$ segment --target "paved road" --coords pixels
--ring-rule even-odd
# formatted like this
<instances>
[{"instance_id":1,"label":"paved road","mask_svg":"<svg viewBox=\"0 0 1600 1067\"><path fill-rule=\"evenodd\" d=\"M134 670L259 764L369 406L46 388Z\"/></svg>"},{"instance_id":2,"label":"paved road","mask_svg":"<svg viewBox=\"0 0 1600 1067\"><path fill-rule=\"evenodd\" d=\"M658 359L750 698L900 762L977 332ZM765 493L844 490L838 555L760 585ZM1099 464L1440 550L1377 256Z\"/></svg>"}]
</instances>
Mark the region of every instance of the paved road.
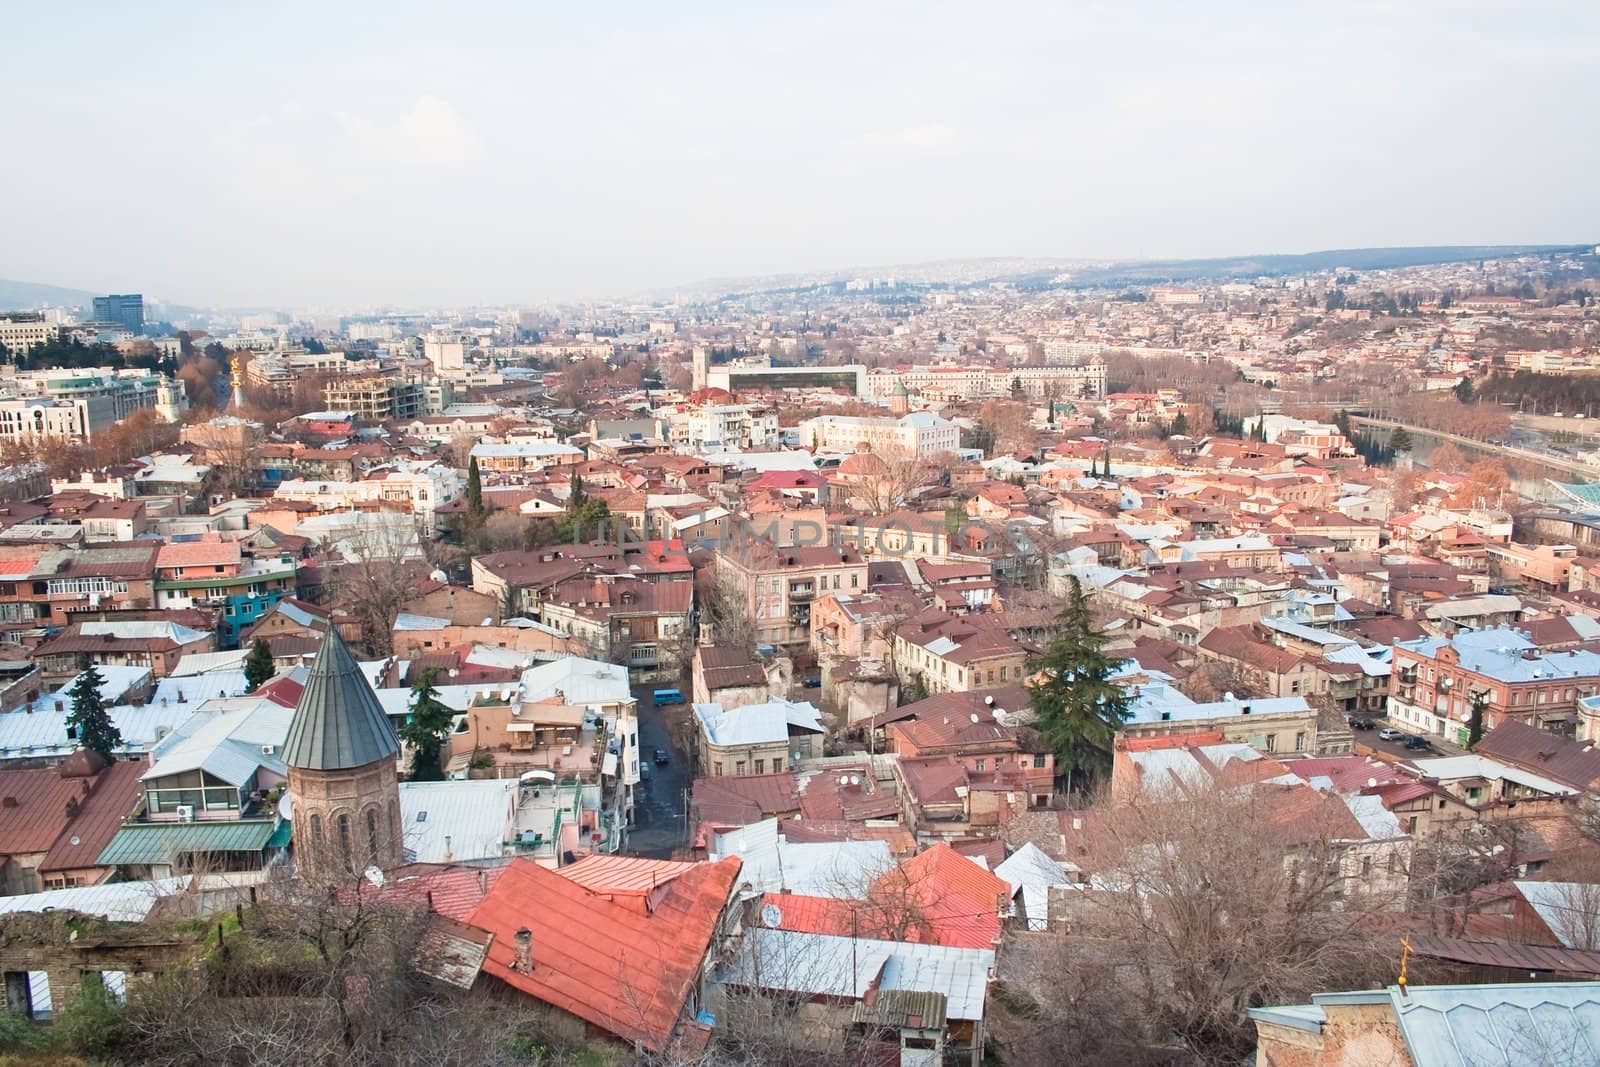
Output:
<instances>
[{"instance_id":1,"label":"paved road","mask_svg":"<svg viewBox=\"0 0 1600 1067\"><path fill-rule=\"evenodd\" d=\"M1400 730L1403 735L1416 733L1414 728L1402 722L1380 718L1375 720L1375 729L1353 731L1355 743L1374 750L1374 755L1391 760L1422 759L1461 755L1465 753L1464 749L1439 737L1429 735L1430 748L1425 750L1413 750L1405 748L1403 740L1385 741L1378 736L1380 729L1391 727Z\"/></svg>"},{"instance_id":2,"label":"paved road","mask_svg":"<svg viewBox=\"0 0 1600 1067\"><path fill-rule=\"evenodd\" d=\"M635 827L630 831L626 853L668 859L673 850L684 845L686 837L685 800L690 782L688 776L688 760L680 745L682 737L668 737L672 731L664 710L656 707L652 698L654 684L633 689L638 702L641 770L650 777L640 782L635 794ZM667 765L658 766L653 763L654 749L666 748L672 757Z\"/></svg>"}]
</instances>

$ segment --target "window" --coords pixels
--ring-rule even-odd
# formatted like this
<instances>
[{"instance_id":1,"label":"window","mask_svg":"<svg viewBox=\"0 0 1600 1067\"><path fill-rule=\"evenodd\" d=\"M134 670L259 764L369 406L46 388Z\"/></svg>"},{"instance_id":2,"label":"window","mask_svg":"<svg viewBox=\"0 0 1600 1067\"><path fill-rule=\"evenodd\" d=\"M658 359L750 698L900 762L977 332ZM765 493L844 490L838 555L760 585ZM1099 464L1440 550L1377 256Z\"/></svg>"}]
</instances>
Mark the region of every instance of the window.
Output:
<instances>
[{"instance_id":1,"label":"window","mask_svg":"<svg viewBox=\"0 0 1600 1067\"><path fill-rule=\"evenodd\" d=\"M850 582L851 588L859 588L859 575L852 573Z\"/></svg>"},{"instance_id":2,"label":"window","mask_svg":"<svg viewBox=\"0 0 1600 1067\"><path fill-rule=\"evenodd\" d=\"M1303 751L1305 748L1305 738L1306 736L1304 732L1297 732L1295 736L1295 751Z\"/></svg>"},{"instance_id":3,"label":"window","mask_svg":"<svg viewBox=\"0 0 1600 1067\"><path fill-rule=\"evenodd\" d=\"M1270 753L1276 751L1276 734L1267 734L1265 737L1265 750Z\"/></svg>"},{"instance_id":4,"label":"window","mask_svg":"<svg viewBox=\"0 0 1600 1067\"><path fill-rule=\"evenodd\" d=\"M1297 694L1300 692L1301 684L1299 680L1295 680L1291 682L1291 693Z\"/></svg>"},{"instance_id":5,"label":"window","mask_svg":"<svg viewBox=\"0 0 1600 1067\"><path fill-rule=\"evenodd\" d=\"M1415 834L1418 826L1418 816L1411 816L1408 820L1408 827L1407 832L1410 834Z\"/></svg>"},{"instance_id":6,"label":"window","mask_svg":"<svg viewBox=\"0 0 1600 1067\"><path fill-rule=\"evenodd\" d=\"M986 765L986 761L980 758L975 760L974 766L974 770L978 772L984 772Z\"/></svg>"},{"instance_id":7,"label":"window","mask_svg":"<svg viewBox=\"0 0 1600 1067\"><path fill-rule=\"evenodd\" d=\"M1044 769L1047 765L1047 756L1044 754L1037 754L1033 756L1033 767L1036 769Z\"/></svg>"},{"instance_id":8,"label":"window","mask_svg":"<svg viewBox=\"0 0 1600 1067\"><path fill-rule=\"evenodd\" d=\"M369 808L366 813L366 823L368 843L369 862L374 866L378 866L380 857L376 814L375 810Z\"/></svg>"},{"instance_id":9,"label":"window","mask_svg":"<svg viewBox=\"0 0 1600 1067\"><path fill-rule=\"evenodd\" d=\"M735 772L736 776L744 776L746 773L746 761L742 760L738 760L735 765L736 769Z\"/></svg>"},{"instance_id":10,"label":"window","mask_svg":"<svg viewBox=\"0 0 1600 1067\"><path fill-rule=\"evenodd\" d=\"M340 842L341 856L346 868L353 868L353 852L349 816L341 813L338 817L338 829Z\"/></svg>"},{"instance_id":11,"label":"window","mask_svg":"<svg viewBox=\"0 0 1600 1067\"><path fill-rule=\"evenodd\" d=\"M760 775L765 773L765 759L758 759L754 761L755 767L755 774Z\"/></svg>"},{"instance_id":12,"label":"window","mask_svg":"<svg viewBox=\"0 0 1600 1067\"><path fill-rule=\"evenodd\" d=\"M1372 856L1363 856L1361 866L1361 874L1363 878L1370 878L1372 871Z\"/></svg>"},{"instance_id":13,"label":"window","mask_svg":"<svg viewBox=\"0 0 1600 1067\"><path fill-rule=\"evenodd\" d=\"M722 761L715 761L713 764L713 768L714 776L723 776L724 770Z\"/></svg>"}]
</instances>

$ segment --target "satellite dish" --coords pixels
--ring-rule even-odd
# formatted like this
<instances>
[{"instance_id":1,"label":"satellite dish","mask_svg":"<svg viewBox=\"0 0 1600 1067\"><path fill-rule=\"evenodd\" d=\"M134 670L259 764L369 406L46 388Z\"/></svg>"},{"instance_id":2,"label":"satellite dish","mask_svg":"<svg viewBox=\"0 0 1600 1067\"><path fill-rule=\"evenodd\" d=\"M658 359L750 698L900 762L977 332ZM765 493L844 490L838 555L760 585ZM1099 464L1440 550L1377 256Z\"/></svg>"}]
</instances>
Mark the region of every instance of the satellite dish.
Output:
<instances>
[{"instance_id":1,"label":"satellite dish","mask_svg":"<svg viewBox=\"0 0 1600 1067\"><path fill-rule=\"evenodd\" d=\"M1369 778L1367 783L1368 787L1376 787L1378 783L1376 778Z\"/></svg>"},{"instance_id":2,"label":"satellite dish","mask_svg":"<svg viewBox=\"0 0 1600 1067\"><path fill-rule=\"evenodd\" d=\"M976 724L980 722L980 716L976 713L972 713L970 717L972 723Z\"/></svg>"},{"instance_id":3,"label":"satellite dish","mask_svg":"<svg viewBox=\"0 0 1600 1067\"><path fill-rule=\"evenodd\" d=\"M761 921L765 927L776 929L781 927L782 919L781 909L775 904L767 903L762 906L761 913Z\"/></svg>"},{"instance_id":4,"label":"satellite dish","mask_svg":"<svg viewBox=\"0 0 1600 1067\"><path fill-rule=\"evenodd\" d=\"M371 865L364 869L363 874L367 881L377 888L382 888L386 883L386 879L382 871L376 865Z\"/></svg>"}]
</instances>

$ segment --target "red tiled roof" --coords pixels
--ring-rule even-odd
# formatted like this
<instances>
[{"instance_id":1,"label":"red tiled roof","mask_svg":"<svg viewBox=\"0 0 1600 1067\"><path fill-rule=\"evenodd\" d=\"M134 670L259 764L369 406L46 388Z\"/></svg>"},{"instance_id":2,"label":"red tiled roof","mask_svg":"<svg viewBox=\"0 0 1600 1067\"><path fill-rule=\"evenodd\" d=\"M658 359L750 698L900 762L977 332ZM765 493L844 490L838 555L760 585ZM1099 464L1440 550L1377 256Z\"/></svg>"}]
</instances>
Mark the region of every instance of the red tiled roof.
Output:
<instances>
[{"instance_id":1,"label":"red tiled roof","mask_svg":"<svg viewBox=\"0 0 1600 1067\"><path fill-rule=\"evenodd\" d=\"M560 874L521 858L513 860L468 919L469 924L495 935L482 971L530 996L621 1038L657 1053L678 1045L703 1045L707 1035L684 1021L686 1003L742 865L736 857L699 865L675 878L649 916L612 902ZM530 970L515 969L517 930L524 928L532 931Z\"/></svg>"},{"instance_id":2,"label":"red tiled roof","mask_svg":"<svg viewBox=\"0 0 1600 1067\"><path fill-rule=\"evenodd\" d=\"M106 767L93 779L90 793L81 799L76 816L71 818L40 864L40 871L72 870L96 867L98 857L121 827L123 820L133 808L141 794L140 776L150 767L146 762L123 760Z\"/></svg>"},{"instance_id":3,"label":"red tiled roof","mask_svg":"<svg viewBox=\"0 0 1600 1067\"><path fill-rule=\"evenodd\" d=\"M50 852L96 791L109 789L124 799L118 817L127 813L138 793L137 778L147 767L139 763L116 764L94 776L64 778L57 767L0 771L0 855L10 856ZM93 866L97 852L90 856L85 866ZM126 769L112 773L119 766L132 768L132 774ZM106 802L113 808L119 806L108 797ZM126 785L130 780L134 783L130 791Z\"/></svg>"},{"instance_id":4,"label":"red tiled roof","mask_svg":"<svg viewBox=\"0 0 1600 1067\"><path fill-rule=\"evenodd\" d=\"M873 888L878 895L902 897L929 924L933 943L955 947L988 948L998 938L1001 922L998 911L1011 900L1010 885L942 842L909 860L880 878Z\"/></svg>"},{"instance_id":5,"label":"red tiled roof","mask_svg":"<svg viewBox=\"0 0 1600 1067\"><path fill-rule=\"evenodd\" d=\"M438 914L457 921L464 920L478 905L497 881L504 868L427 864L410 864L387 873L386 883L378 892L376 899L384 904L429 907ZM353 900L358 891L365 898L372 893L371 886L362 879L341 890L341 898Z\"/></svg>"}]
</instances>

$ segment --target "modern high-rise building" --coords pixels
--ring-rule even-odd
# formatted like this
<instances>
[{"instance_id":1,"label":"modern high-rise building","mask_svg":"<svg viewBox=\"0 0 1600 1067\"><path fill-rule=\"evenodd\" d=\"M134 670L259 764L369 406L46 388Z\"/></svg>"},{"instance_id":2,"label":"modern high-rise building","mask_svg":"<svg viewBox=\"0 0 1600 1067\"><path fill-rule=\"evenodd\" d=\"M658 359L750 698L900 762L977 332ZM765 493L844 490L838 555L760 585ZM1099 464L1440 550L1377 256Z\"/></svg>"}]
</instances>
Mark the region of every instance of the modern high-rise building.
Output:
<instances>
[{"instance_id":1,"label":"modern high-rise building","mask_svg":"<svg viewBox=\"0 0 1600 1067\"><path fill-rule=\"evenodd\" d=\"M93 316L96 321L115 324L134 334L141 334L144 329L144 308L142 294L113 295L93 298Z\"/></svg>"}]
</instances>

